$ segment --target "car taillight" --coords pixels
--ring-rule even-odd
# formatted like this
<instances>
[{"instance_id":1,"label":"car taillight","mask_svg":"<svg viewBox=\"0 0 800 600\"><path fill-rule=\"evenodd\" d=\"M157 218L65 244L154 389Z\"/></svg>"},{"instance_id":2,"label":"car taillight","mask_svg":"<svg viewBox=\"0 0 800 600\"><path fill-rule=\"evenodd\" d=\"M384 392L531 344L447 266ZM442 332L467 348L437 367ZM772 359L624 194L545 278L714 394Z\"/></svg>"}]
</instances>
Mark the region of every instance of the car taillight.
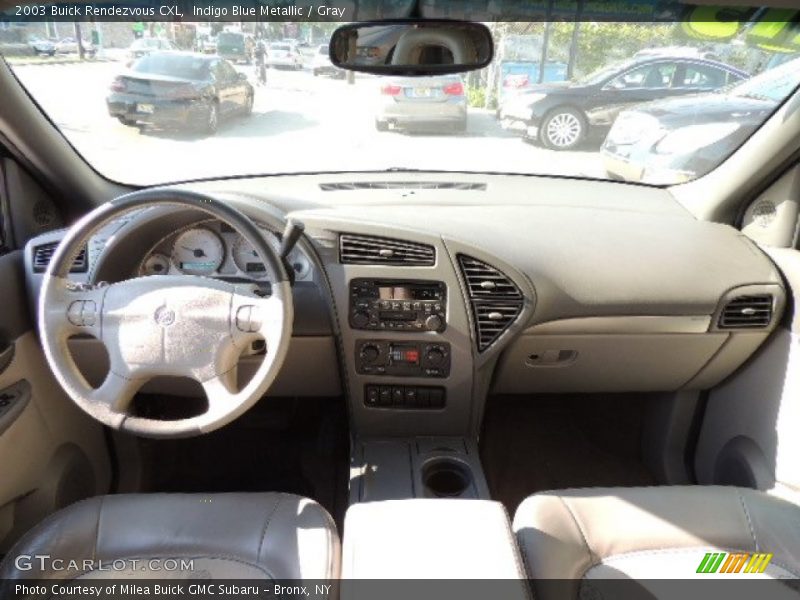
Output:
<instances>
[{"instance_id":1,"label":"car taillight","mask_svg":"<svg viewBox=\"0 0 800 600\"><path fill-rule=\"evenodd\" d=\"M122 92L126 91L127 85L125 80L120 77L116 77L113 81L110 87L111 91L118 92Z\"/></svg>"},{"instance_id":2,"label":"car taillight","mask_svg":"<svg viewBox=\"0 0 800 600\"><path fill-rule=\"evenodd\" d=\"M393 85L384 85L381 89L381 93L384 95L396 96L400 94L402 90L401 86Z\"/></svg>"},{"instance_id":3,"label":"car taillight","mask_svg":"<svg viewBox=\"0 0 800 600\"><path fill-rule=\"evenodd\" d=\"M459 96L464 94L464 88L462 83L458 82L447 85L443 89L443 91L446 95Z\"/></svg>"}]
</instances>

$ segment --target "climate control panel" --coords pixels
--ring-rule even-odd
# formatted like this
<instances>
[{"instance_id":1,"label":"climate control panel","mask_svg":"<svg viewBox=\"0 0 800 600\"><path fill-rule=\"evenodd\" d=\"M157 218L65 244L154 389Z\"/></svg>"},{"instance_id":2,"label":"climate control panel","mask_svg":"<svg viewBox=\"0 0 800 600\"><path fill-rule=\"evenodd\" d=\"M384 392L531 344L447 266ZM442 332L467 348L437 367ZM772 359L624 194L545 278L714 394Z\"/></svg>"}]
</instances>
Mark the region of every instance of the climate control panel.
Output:
<instances>
[{"instance_id":1,"label":"climate control panel","mask_svg":"<svg viewBox=\"0 0 800 600\"><path fill-rule=\"evenodd\" d=\"M361 374L418 377L448 377L450 372L450 344L441 342L399 341L379 340L360 340L356 342L355 353L356 371Z\"/></svg>"}]
</instances>

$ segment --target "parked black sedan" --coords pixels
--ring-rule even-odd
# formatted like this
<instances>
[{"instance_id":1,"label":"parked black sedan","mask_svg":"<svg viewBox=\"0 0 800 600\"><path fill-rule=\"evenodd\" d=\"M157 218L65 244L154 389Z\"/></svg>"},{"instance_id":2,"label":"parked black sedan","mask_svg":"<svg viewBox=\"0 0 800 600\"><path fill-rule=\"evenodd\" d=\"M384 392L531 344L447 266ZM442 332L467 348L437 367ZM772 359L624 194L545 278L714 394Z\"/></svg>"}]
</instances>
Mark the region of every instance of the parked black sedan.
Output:
<instances>
[{"instance_id":1,"label":"parked black sedan","mask_svg":"<svg viewBox=\"0 0 800 600\"><path fill-rule=\"evenodd\" d=\"M592 133L605 134L612 125L620 111L631 105L663 98L715 90L747 78L748 74L727 64L707 59L684 57L657 56L634 59L605 67L582 79L572 82L545 84L532 87L523 100L504 110L503 118L513 121L520 121L525 125L527 138L539 140L545 147L556 150L574 149Z\"/></svg>"},{"instance_id":2,"label":"parked black sedan","mask_svg":"<svg viewBox=\"0 0 800 600\"><path fill-rule=\"evenodd\" d=\"M728 89L717 92L649 103L621 113L609 133L601 149L606 170L612 178L655 184L672 184L702 176L714 168L741 145L800 83L800 58L772 69Z\"/></svg>"},{"instance_id":3,"label":"parked black sedan","mask_svg":"<svg viewBox=\"0 0 800 600\"><path fill-rule=\"evenodd\" d=\"M136 61L129 70L113 80L107 102L109 113L125 125L138 126L146 125L187 127L200 129L210 134L216 132L221 119L233 114L251 114L255 91L244 74L240 74L225 60L218 57L195 53L175 52L154 52Z\"/></svg>"}]
</instances>

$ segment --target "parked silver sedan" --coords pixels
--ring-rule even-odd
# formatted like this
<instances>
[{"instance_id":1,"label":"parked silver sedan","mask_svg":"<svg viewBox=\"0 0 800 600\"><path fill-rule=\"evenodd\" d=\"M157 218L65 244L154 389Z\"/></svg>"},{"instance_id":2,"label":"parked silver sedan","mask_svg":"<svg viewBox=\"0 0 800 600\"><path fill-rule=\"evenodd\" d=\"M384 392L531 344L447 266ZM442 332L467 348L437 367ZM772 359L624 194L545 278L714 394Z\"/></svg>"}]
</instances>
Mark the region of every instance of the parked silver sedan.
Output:
<instances>
[{"instance_id":1,"label":"parked silver sedan","mask_svg":"<svg viewBox=\"0 0 800 600\"><path fill-rule=\"evenodd\" d=\"M446 132L462 132L466 130L467 122L467 101L463 81L459 75L448 75L444 76L397 78L386 79L380 87L380 104L375 120L376 127L380 132L392 129L440 129Z\"/></svg>"}]
</instances>

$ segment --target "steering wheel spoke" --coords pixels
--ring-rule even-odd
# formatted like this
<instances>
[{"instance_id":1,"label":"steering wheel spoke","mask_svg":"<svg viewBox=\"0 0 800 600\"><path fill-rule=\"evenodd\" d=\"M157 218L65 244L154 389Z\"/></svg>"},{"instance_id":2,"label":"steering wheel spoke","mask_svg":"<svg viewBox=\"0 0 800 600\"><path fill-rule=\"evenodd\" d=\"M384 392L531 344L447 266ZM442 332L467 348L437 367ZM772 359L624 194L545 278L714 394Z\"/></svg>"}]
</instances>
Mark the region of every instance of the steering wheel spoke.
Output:
<instances>
[{"instance_id":1,"label":"steering wheel spoke","mask_svg":"<svg viewBox=\"0 0 800 600\"><path fill-rule=\"evenodd\" d=\"M127 378L110 370L103 383L88 394L90 400L97 411L102 412L105 417L111 420L121 422L129 413L130 406L136 393L144 382Z\"/></svg>"},{"instance_id":2,"label":"steering wheel spoke","mask_svg":"<svg viewBox=\"0 0 800 600\"><path fill-rule=\"evenodd\" d=\"M90 335L102 341L103 308L105 296L110 286L95 287L77 283L61 278L54 278L52 294L52 299L47 306L41 307L43 316L54 335L60 340L65 340L76 335Z\"/></svg>"}]
</instances>

